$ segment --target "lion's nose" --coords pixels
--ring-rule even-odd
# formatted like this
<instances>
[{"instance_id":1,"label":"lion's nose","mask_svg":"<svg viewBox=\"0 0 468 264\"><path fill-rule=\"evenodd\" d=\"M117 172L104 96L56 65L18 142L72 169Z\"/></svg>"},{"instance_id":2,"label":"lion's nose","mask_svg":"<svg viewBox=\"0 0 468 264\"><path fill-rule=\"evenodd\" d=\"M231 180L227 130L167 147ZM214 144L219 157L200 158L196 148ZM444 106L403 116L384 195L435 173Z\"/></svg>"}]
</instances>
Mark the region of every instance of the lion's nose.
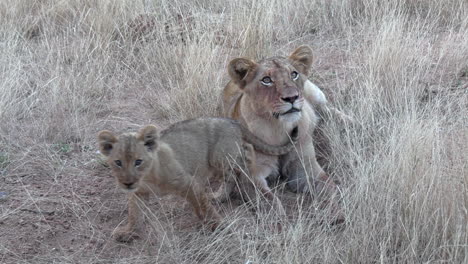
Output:
<instances>
[{"instance_id":1,"label":"lion's nose","mask_svg":"<svg viewBox=\"0 0 468 264\"><path fill-rule=\"evenodd\" d=\"M283 97L281 98L283 101L291 103L291 104L295 102L298 97L299 96L293 96L291 97Z\"/></svg>"}]
</instances>

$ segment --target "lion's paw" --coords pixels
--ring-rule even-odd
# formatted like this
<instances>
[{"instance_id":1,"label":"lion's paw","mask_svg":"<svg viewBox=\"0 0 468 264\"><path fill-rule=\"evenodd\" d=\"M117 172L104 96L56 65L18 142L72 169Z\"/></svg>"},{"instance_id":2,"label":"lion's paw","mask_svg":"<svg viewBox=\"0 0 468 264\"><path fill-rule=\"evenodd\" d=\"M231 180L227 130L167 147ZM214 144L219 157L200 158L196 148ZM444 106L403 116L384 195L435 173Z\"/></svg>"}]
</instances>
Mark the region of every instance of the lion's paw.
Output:
<instances>
[{"instance_id":1,"label":"lion's paw","mask_svg":"<svg viewBox=\"0 0 468 264\"><path fill-rule=\"evenodd\" d=\"M139 238L139 235L135 232L126 227L119 227L121 228L117 228L113 233L112 236L116 241L121 242L130 242L134 240L135 239Z\"/></svg>"}]
</instances>

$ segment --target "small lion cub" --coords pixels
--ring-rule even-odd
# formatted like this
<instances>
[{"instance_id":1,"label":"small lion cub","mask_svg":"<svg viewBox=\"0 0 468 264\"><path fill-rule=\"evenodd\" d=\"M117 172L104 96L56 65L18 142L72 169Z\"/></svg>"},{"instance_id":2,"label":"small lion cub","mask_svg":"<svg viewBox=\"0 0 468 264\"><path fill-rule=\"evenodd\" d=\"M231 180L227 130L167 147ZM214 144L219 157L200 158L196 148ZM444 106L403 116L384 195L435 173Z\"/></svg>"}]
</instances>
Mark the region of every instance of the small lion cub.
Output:
<instances>
[{"instance_id":1,"label":"small lion cub","mask_svg":"<svg viewBox=\"0 0 468 264\"><path fill-rule=\"evenodd\" d=\"M113 235L119 241L128 241L137 236L136 230L141 218L140 204L147 200L150 193L167 194L176 194L186 199L193 207L197 216L213 230L218 226L221 218L215 208L211 205L210 200L204 189L204 185L210 176L218 176L225 175L227 194L231 191L237 177L249 177L244 173L254 170L255 150L270 155L280 155L290 152L294 147L293 142L280 146L272 146L265 143L247 130L236 121L223 118L200 118L176 123L159 133L158 129L152 125L146 126L137 133L127 133L117 136L106 130L99 132L98 140L101 153L107 157L107 161L120 187L129 193L128 218L127 225L117 228ZM297 140L297 129L291 136L293 141ZM257 183L254 178L250 182Z\"/></svg>"}]
</instances>

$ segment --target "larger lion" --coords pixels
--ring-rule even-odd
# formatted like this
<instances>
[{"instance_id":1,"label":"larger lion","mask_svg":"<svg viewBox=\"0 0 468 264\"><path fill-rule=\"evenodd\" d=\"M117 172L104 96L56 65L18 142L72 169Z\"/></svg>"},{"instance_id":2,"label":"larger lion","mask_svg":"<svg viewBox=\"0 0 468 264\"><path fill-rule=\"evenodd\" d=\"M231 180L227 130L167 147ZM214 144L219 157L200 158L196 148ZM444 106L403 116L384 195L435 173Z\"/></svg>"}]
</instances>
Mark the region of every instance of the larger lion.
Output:
<instances>
[{"instance_id":1,"label":"larger lion","mask_svg":"<svg viewBox=\"0 0 468 264\"><path fill-rule=\"evenodd\" d=\"M224 89L223 93L222 108L225 116L238 120L252 132L269 144L276 145L288 143L288 135L294 127L299 126L299 135L297 151L293 151L283 156L268 156L256 152L258 176L264 179L271 175L281 175L288 179L287 186L295 192L310 192L327 201L333 201L333 207L337 207L336 199L329 199L337 195L337 187L320 166L317 161L312 138L312 133L316 126L318 119L314 106L323 108L326 104L326 98L317 86L306 79L310 72L313 59L312 50L307 46L300 46L288 57L272 57L256 62L246 58L236 58L229 63L228 70L231 80ZM333 108L328 108L334 112L341 113Z\"/></svg>"}]
</instances>

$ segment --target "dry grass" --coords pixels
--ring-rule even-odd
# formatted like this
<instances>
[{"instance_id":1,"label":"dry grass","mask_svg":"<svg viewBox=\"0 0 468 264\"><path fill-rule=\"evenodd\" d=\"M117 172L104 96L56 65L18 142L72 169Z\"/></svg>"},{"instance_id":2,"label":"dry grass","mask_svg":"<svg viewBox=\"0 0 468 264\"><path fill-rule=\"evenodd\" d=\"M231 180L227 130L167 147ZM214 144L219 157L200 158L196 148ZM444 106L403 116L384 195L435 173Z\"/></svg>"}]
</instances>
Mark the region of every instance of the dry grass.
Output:
<instances>
[{"instance_id":1,"label":"dry grass","mask_svg":"<svg viewBox=\"0 0 468 264\"><path fill-rule=\"evenodd\" d=\"M464 0L403 0L389 1L365 0L231 1L206 0L194 1L104 1L2 0L0 4L0 238L0 262L162 263L468 263L468 3ZM268 229L268 216L256 222L244 207L219 206L226 216L226 230L212 234L191 223L197 221L187 206L181 208L179 199L165 198L153 202L148 213L149 223L145 237L128 245L112 242L110 233L124 217L124 197L114 186L108 170L97 161L95 135L102 128L124 131L150 123L162 126L188 118L215 115L220 91L228 79L225 68L230 59L240 56L261 57L288 53L301 44L313 46L316 59L312 78L333 100L333 104L356 118L358 125L347 127L328 119L323 128L331 142L330 167L340 180L347 220L346 229L334 230L319 224L325 212L311 213L311 206L301 205L304 195L284 195L294 219L280 234Z\"/></svg>"}]
</instances>

